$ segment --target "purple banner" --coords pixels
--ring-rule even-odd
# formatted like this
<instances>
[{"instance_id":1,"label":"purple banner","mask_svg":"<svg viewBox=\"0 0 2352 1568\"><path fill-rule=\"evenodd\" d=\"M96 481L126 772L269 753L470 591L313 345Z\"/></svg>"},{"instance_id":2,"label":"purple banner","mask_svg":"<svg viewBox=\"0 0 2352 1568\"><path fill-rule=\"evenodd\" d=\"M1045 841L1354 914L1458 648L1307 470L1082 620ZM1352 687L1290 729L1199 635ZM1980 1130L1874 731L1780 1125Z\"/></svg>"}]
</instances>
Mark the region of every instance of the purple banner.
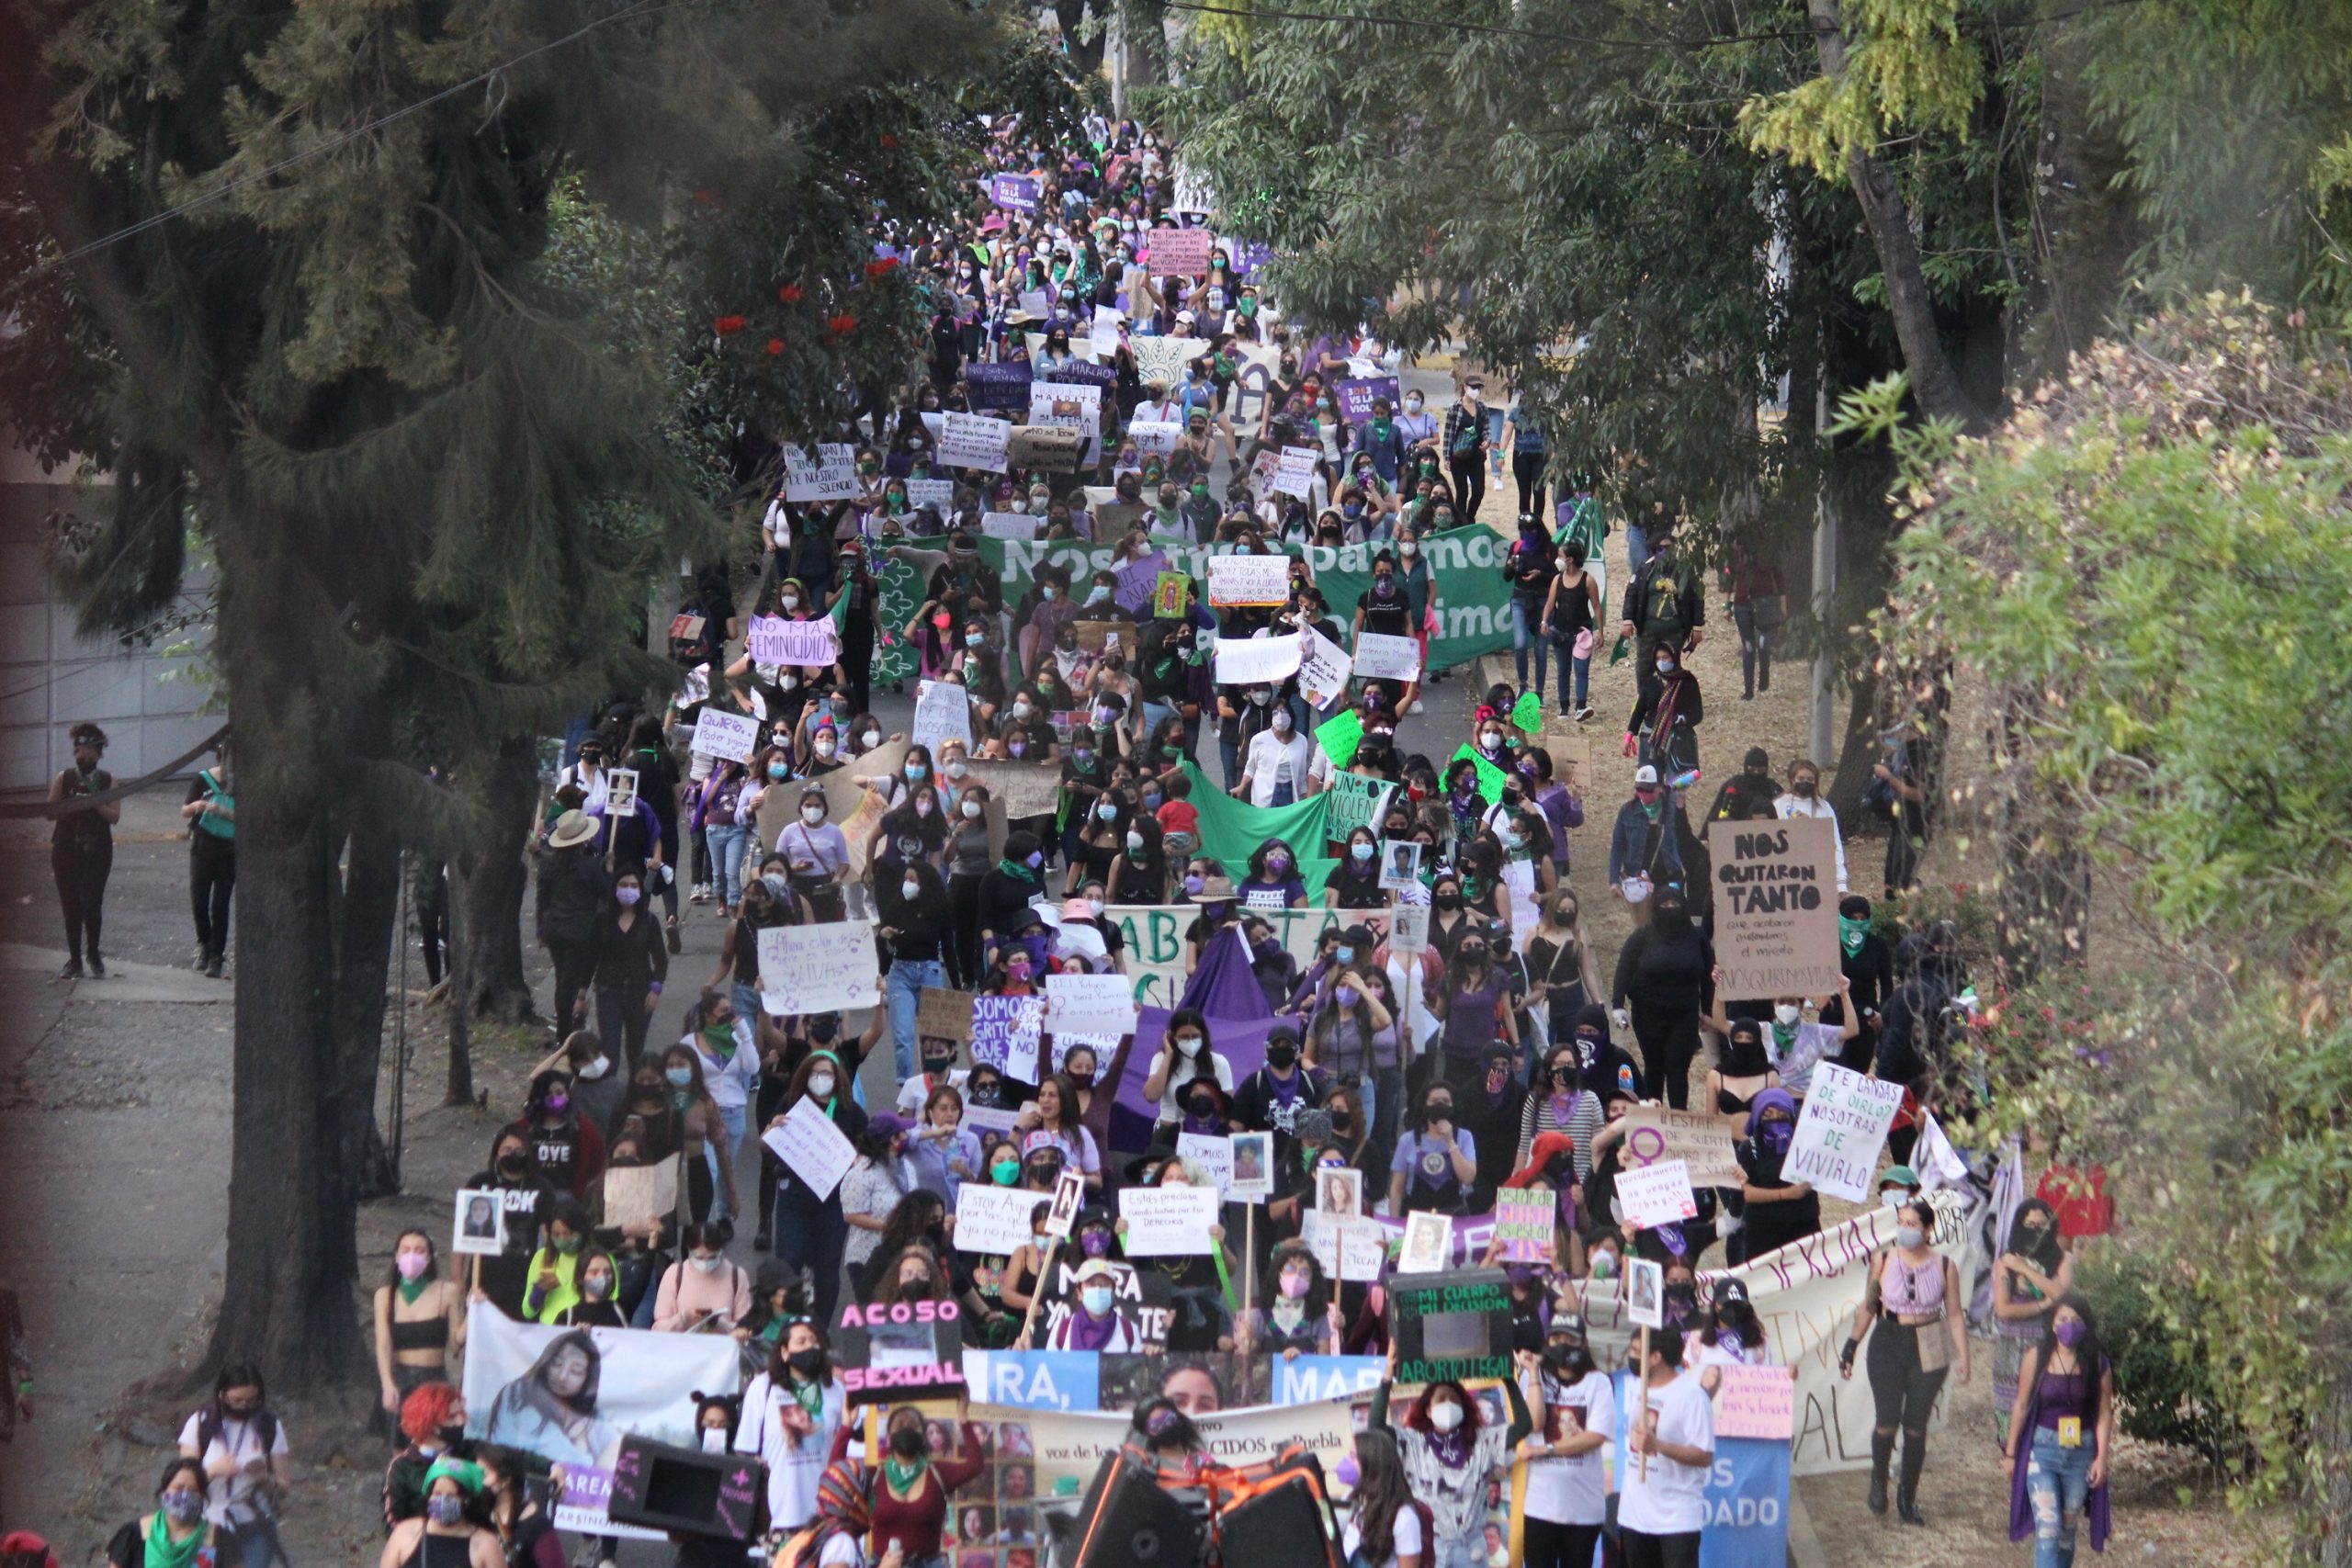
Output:
<instances>
[{"instance_id":1,"label":"purple banner","mask_svg":"<svg viewBox=\"0 0 2352 1568\"><path fill-rule=\"evenodd\" d=\"M1247 279L1272 260L1273 253L1271 245L1253 243L1240 243L1230 245L1230 257L1233 269L1237 276Z\"/></svg>"},{"instance_id":2,"label":"purple banner","mask_svg":"<svg viewBox=\"0 0 2352 1568\"><path fill-rule=\"evenodd\" d=\"M1085 361L1073 360L1058 367L1046 371L1042 378L1046 384L1089 384L1108 389L1116 388L1118 374L1115 367Z\"/></svg>"},{"instance_id":3,"label":"purple banner","mask_svg":"<svg viewBox=\"0 0 2352 1568\"><path fill-rule=\"evenodd\" d=\"M1342 378L1333 383L1342 417L1351 423L1361 423L1373 417L1372 401L1375 397L1387 399L1392 414L1397 410L1399 402L1399 385L1396 378Z\"/></svg>"},{"instance_id":4,"label":"purple banner","mask_svg":"<svg viewBox=\"0 0 2352 1568\"><path fill-rule=\"evenodd\" d=\"M1170 1010L1146 1008L1139 1010L1133 1048L1117 1089L1117 1107L1143 1117L1148 1123L1157 1119L1159 1107L1142 1091L1153 1055L1163 1047ZM1245 1021L1208 1019L1209 1048L1227 1056L1236 1086L1264 1065L1266 1037L1277 1020L1267 1018Z\"/></svg>"},{"instance_id":5,"label":"purple banner","mask_svg":"<svg viewBox=\"0 0 2352 1568\"><path fill-rule=\"evenodd\" d=\"M999 207L1025 213L1037 211L1041 186L1038 181L1030 177L999 173L991 178L989 191L991 200Z\"/></svg>"},{"instance_id":6,"label":"purple banner","mask_svg":"<svg viewBox=\"0 0 2352 1568\"><path fill-rule=\"evenodd\" d=\"M972 363L966 369L968 412L976 413L992 413L997 411L1011 411L1015 423L1026 423L1030 402L1031 367L1026 361L1006 364Z\"/></svg>"},{"instance_id":7,"label":"purple banner","mask_svg":"<svg viewBox=\"0 0 2352 1568\"><path fill-rule=\"evenodd\" d=\"M1140 619L1148 619L1147 610L1154 600L1159 574L1172 570L1167 557L1156 549L1149 555L1128 564L1119 570L1114 602Z\"/></svg>"}]
</instances>

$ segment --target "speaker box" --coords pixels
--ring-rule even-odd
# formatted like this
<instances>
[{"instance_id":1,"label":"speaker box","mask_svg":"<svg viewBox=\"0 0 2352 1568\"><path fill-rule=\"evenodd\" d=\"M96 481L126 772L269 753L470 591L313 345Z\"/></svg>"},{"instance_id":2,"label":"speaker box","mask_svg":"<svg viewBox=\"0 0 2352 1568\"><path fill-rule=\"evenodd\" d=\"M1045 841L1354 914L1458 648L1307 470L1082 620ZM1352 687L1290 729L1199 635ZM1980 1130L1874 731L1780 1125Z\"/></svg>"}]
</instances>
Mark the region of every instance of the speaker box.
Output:
<instances>
[{"instance_id":1,"label":"speaker box","mask_svg":"<svg viewBox=\"0 0 2352 1568\"><path fill-rule=\"evenodd\" d=\"M754 1535L766 1491L764 1463L752 1457L735 1453L716 1454L666 1445L632 1436L624 1438L615 1461L607 1512L612 1520L648 1529L747 1541Z\"/></svg>"},{"instance_id":2,"label":"speaker box","mask_svg":"<svg viewBox=\"0 0 2352 1568\"><path fill-rule=\"evenodd\" d=\"M1204 1523L1159 1485L1153 1472L1119 1454L1104 1458L1082 1506L1074 1533L1078 1543L1071 1568L1199 1568L1205 1556L1207 1541Z\"/></svg>"},{"instance_id":3,"label":"speaker box","mask_svg":"<svg viewBox=\"0 0 2352 1568\"><path fill-rule=\"evenodd\" d=\"M1326 1530L1323 1509L1313 1481L1303 1475L1288 1478L1227 1506L1218 1517L1218 1536L1223 1561L1229 1565L1253 1565L1257 1568L1338 1568L1334 1545Z\"/></svg>"}]
</instances>

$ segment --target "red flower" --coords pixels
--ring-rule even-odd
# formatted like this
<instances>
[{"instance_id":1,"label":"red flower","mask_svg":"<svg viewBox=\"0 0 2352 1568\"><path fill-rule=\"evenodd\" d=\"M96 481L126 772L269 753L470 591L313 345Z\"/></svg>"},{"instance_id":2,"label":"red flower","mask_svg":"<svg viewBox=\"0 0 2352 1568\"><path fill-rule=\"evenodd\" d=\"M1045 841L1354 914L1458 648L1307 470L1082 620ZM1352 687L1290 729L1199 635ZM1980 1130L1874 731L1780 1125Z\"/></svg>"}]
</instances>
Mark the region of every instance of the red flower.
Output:
<instances>
[{"instance_id":1,"label":"red flower","mask_svg":"<svg viewBox=\"0 0 2352 1568\"><path fill-rule=\"evenodd\" d=\"M802 297L802 290L798 285L786 285L778 289L778 299L786 305L797 304Z\"/></svg>"},{"instance_id":2,"label":"red flower","mask_svg":"<svg viewBox=\"0 0 2352 1568\"><path fill-rule=\"evenodd\" d=\"M865 273L869 278L879 278L886 276L899 265L898 259L894 256L884 256L870 262L865 265Z\"/></svg>"},{"instance_id":3,"label":"red flower","mask_svg":"<svg viewBox=\"0 0 2352 1568\"><path fill-rule=\"evenodd\" d=\"M715 331L721 335L727 335L742 330L747 324L747 318L741 315L725 315L715 318L713 323Z\"/></svg>"},{"instance_id":4,"label":"red flower","mask_svg":"<svg viewBox=\"0 0 2352 1568\"><path fill-rule=\"evenodd\" d=\"M780 338L772 338L767 341L765 347L766 354L771 356L780 355L784 352L786 345L785 341Z\"/></svg>"},{"instance_id":5,"label":"red flower","mask_svg":"<svg viewBox=\"0 0 2352 1568\"><path fill-rule=\"evenodd\" d=\"M713 207L718 206L718 197L716 192L708 187L698 187L692 192L692 198L698 204Z\"/></svg>"},{"instance_id":6,"label":"red flower","mask_svg":"<svg viewBox=\"0 0 2352 1568\"><path fill-rule=\"evenodd\" d=\"M899 139L893 134L886 132L880 135L879 141L880 146L885 149L895 149L899 144Z\"/></svg>"},{"instance_id":7,"label":"red flower","mask_svg":"<svg viewBox=\"0 0 2352 1568\"><path fill-rule=\"evenodd\" d=\"M836 336L845 336L854 331L857 323L854 315L843 314L831 317L829 321L829 328Z\"/></svg>"}]
</instances>

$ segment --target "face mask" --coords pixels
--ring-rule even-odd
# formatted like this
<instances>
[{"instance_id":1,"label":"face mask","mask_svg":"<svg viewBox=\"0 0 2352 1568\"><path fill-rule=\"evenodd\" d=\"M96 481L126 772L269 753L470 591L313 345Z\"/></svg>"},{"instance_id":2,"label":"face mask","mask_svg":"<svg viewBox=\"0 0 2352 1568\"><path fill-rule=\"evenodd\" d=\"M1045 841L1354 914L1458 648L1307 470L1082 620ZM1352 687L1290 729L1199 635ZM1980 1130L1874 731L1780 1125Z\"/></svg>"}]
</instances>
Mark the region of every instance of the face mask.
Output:
<instances>
[{"instance_id":1,"label":"face mask","mask_svg":"<svg viewBox=\"0 0 2352 1568\"><path fill-rule=\"evenodd\" d=\"M831 757L837 750L837 741L832 736L820 736L815 742L815 749L820 757Z\"/></svg>"},{"instance_id":2,"label":"face mask","mask_svg":"<svg viewBox=\"0 0 2352 1568\"><path fill-rule=\"evenodd\" d=\"M1095 813L1099 820L1107 822L1115 820L1118 815L1118 809L1115 803L1106 801L1098 804Z\"/></svg>"},{"instance_id":3,"label":"face mask","mask_svg":"<svg viewBox=\"0 0 2352 1568\"><path fill-rule=\"evenodd\" d=\"M797 608L800 603L799 594L788 592L782 595L781 602L784 608L788 609Z\"/></svg>"},{"instance_id":4,"label":"face mask","mask_svg":"<svg viewBox=\"0 0 2352 1568\"><path fill-rule=\"evenodd\" d=\"M554 1238L553 1245L558 1253L566 1256L577 1255L582 1247L583 1238L575 1235Z\"/></svg>"},{"instance_id":5,"label":"face mask","mask_svg":"<svg viewBox=\"0 0 2352 1568\"><path fill-rule=\"evenodd\" d=\"M920 881L910 877L902 881L902 897L910 902L919 896L921 889Z\"/></svg>"},{"instance_id":6,"label":"face mask","mask_svg":"<svg viewBox=\"0 0 2352 1568\"><path fill-rule=\"evenodd\" d=\"M788 766L782 762L771 762L766 770L768 778L772 781L783 781L788 776ZM626 902L635 903L635 897L632 894L625 897Z\"/></svg>"},{"instance_id":7,"label":"face mask","mask_svg":"<svg viewBox=\"0 0 2352 1568\"><path fill-rule=\"evenodd\" d=\"M911 1460L921 1457L925 1451L924 1435L920 1428L901 1427L891 1432L890 1445L894 1454L904 1460Z\"/></svg>"},{"instance_id":8,"label":"face mask","mask_svg":"<svg viewBox=\"0 0 2352 1568\"><path fill-rule=\"evenodd\" d=\"M1139 832L1130 832L1125 835L1125 849L1130 855L1139 855L1145 849L1145 839Z\"/></svg>"},{"instance_id":9,"label":"face mask","mask_svg":"<svg viewBox=\"0 0 2352 1568\"><path fill-rule=\"evenodd\" d=\"M190 1524L202 1517L205 1506L204 1494L189 1491L175 1491L164 1494L162 1501L164 1510L170 1520L182 1525ZM452 1517L437 1521L447 1524L456 1522L457 1512L460 1510L459 1500L455 1498L435 1498L429 1502L447 1502L452 1506Z\"/></svg>"},{"instance_id":10,"label":"face mask","mask_svg":"<svg viewBox=\"0 0 2352 1568\"><path fill-rule=\"evenodd\" d=\"M1287 853L1276 852L1268 855L1265 863L1269 872L1278 875L1290 870L1291 859Z\"/></svg>"},{"instance_id":11,"label":"face mask","mask_svg":"<svg viewBox=\"0 0 2352 1568\"><path fill-rule=\"evenodd\" d=\"M1657 673L1662 676L1673 671L1675 665L1672 660L1661 659L1656 661L1655 667Z\"/></svg>"},{"instance_id":12,"label":"face mask","mask_svg":"<svg viewBox=\"0 0 2352 1568\"><path fill-rule=\"evenodd\" d=\"M803 821L811 826L820 825L824 821L826 814L825 807L819 806L811 806L802 808L801 815Z\"/></svg>"},{"instance_id":13,"label":"face mask","mask_svg":"<svg viewBox=\"0 0 2352 1568\"><path fill-rule=\"evenodd\" d=\"M1464 1419L1464 1411L1458 1404L1447 1402L1432 1404L1430 1409L1430 1423L1441 1432L1451 1433L1460 1427Z\"/></svg>"},{"instance_id":14,"label":"face mask","mask_svg":"<svg viewBox=\"0 0 2352 1568\"><path fill-rule=\"evenodd\" d=\"M789 884L782 872L763 873L760 880L762 885L773 897L782 898L787 890Z\"/></svg>"},{"instance_id":15,"label":"face mask","mask_svg":"<svg viewBox=\"0 0 2352 1568\"><path fill-rule=\"evenodd\" d=\"M1617 1260L1614 1253L1603 1251L1593 1255L1590 1267L1590 1274L1593 1279L1604 1280L1613 1279L1617 1271Z\"/></svg>"},{"instance_id":16,"label":"face mask","mask_svg":"<svg viewBox=\"0 0 2352 1568\"><path fill-rule=\"evenodd\" d=\"M2077 1319L2057 1323L2053 1328L2053 1334L2059 1344L2071 1349L2084 1342L2088 1336L2088 1325Z\"/></svg>"},{"instance_id":17,"label":"face mask","mask_svg":"<svg viewBox=\"0 0 2352 1568\"><path fill-rule=\"evenodd\" d=\"M1182 885L1187 895L1196 897L1203 891L1206 881L1204 877L1196 874L1189 874L1183 878Z\"/></svg>"},{"instance_id":18,"label":"face mask","mask_svg":"<svg viewBox=\"0 0 2352 1568\"><path fill-rule=\"evenodd\" d=\"M1803 1012L1799 1004L1776 1004L1774 1011L1776 1021L1782 1028L1793 1028L1800 1021Z\"/></svg>"},{"instance_id":19,"label":"face mask","mask_svg":"<svg viewBox=\"0 0 2352 1568\"><path fill-rule=\"evenodd\" d=\"M804 1378L814 1377L822 1371L826 1365L826 1353L820 1348L809 1348L791 1352L786 1359L788 1368Z\"/></svg>"},{"instance_id":20,"label":"face mask","mask_svg":"<svg viewBox=\"0 0 2352 1568\"><path fill-rule=\"evenodd\" d=\"M504 1155L498 1162L500 1170L510 1176L520 1176L528 1169L528 1156L519 1152Z\"/></svg>"},{"instance_id":21,"label":"face mask","mask_svg":"<svg viewBox=\"0 0 2352 1568\"><path fill-rule=\"evenodd\" d=\"M688 1261L695 1269L705 1273L715 1272L724 1260L722 1257L715 1255L709 1256L695 1254L689 1257Z\"/></svg>"},{"instance_id":22,"label":"face mask","mask_svg":"<svg viewBox=\"0 0 2352 1568\"><path fill-rule=\"evenodd\" d=\"M1198 1035L1178 1036L1175 1043L1180 1053L1189 1057L1198 1055L1203 1043L1202 1037Z\"/></svg>"},{"instance_id":23,"label":"face mask","mask_svg":"<svg viewBox=\"0 0 2352 1568\"><path fill-rule=\"evenodd\" d=\"M1295 1065L1298 1055L1296 1047L1286 1044L1269 1045L1266 1051L1266 1064L1277 1071L1286 1071Z\"/></svg>"},{"instance_id":24,"label":"face mask","mask_svg":"<svg viewBox=\"0 0 2352 1568\"><path fill-rule=\"evenodd\" d=\"M1020 1165L1014 1160L993 1162L990 1168L990 1179L997 1186L1011 1188L1018 1182Z\"/></svg>"},{"instance_id":25,"label":"face mask","mask_svg":"<svg viewBox=\"0 0 2352 1568\"><path fill-rule=\"evenodd\" d=\"M1292 727L1292 717L1287 710L1276 710L1272 716L1272 723L1273 729L1279 732L1287 732Z\"/></svg>"},{"instance_id":26,"label":"face mask","mask_svg":"<svg viewBox=\"0 0 2352 1568\"><path fill-rule=\"evenodd\" d=\"M1311 1280L1306 1273L1296 1270L1284 1270L1280 1278L1279 1287L1283 1297L1293 1300L1299 1300L1307 1295L1311 1288Z\"/></svg>"},{"instance_id":27,"label":"face mask","mask_svg":"<svg viewBox=\"0 0 2352 1568\"><path fill-rule=\"evenodd\" d=\"M1925 1244L1925 1233L1920 1227L1905 1225L1897 1227L1896 1237L1898 1245L1907 1249L1917 1249Z\"/></svg>"},{"instance_id":28,"label":"face mask","mask_svg":"<svg viewBox=\"0 0 2352 1568\"><path fill-rule=\"evenodd\" d=\"M830 1098L833 1092L836 1081L834 1075L828 1073L819 1073L811 1076L807 1085L809 1094L819 1100Z\"/></svg>"},{"instance_id":29,"label":"face mask","mask_svg":"<svg viewBox=\"0 0 2352 1568\"><path fill-rule=\"evenodd\" d=\"M904 776L910 782L922 782L927 777L928 770L927 765L910 762L904 767Z\"/></svg>"},{"instance_id":30,"label":"face mask","mask_svg":"<svg viewBox=\"0 0 2352 1568\"><path fill-rule=\"evenodd\" d=\"M664 1069L664 1078L673 1087L681 1089L689 1088L693 1079L693 1073L690 1067L680 1066Z\"/></svg>"},{"instance_id":31,"label":"face mask","mask_svg":"<svg viewBox=\"0 0 2352 1568\"><path fill-rule=\"evenodd\" d=\"M985 640L984 633L973 632L967 634L965 640L967 648L978 649L981 647Z\"/></svg>"},{"instance_id":32,"label":"face mask","mask_svg":"<svg viewBox=\"0 0 2352 1568\"><path fill-rule=\"evenodd\" d=\"M1259 705L1265 705L1270 701L1271 694L1263 691L1253 691L1249 694L1249 700L1252 703Z\"/></svg>"},{"instance_id":33,"label":"face mask","mask_svg":"<svg viewBox=\"0 0 2352 1568\"><path fill-rule=\"evenodd\" d=\"M1109 1287L1089 1286L1081 1293L1082 1303L1089 1315L1100 1317L1108 1314L1112 1310L1114 1292Z\"/></svg>"},{"instance_id":34,"label":"face mask","mask_svg":"<svg viewBox=\"0 0 2352 1568\"><path fill-rule=\"evenodd\" d=\"M614 1278L609 1274L591 1274L582 1280L582 1293L592 1300L604 1298L611 1292Z\"/></svg>"},{"instance_id":35,"label":"face mask","mask_svg":"<svg viewBox=\"0 0 2352 1568\"><path fill-rule=\"evenodd\" d=\"M425 1255L413 1252L399 1254L396 1259L396 1268L402 1279L413 1281L422 1277L429 1266L429 1259Z\"/></svg>"},{"instance_id":36,"label":"face mask","mask_svg":"<svg viewBox=\"0 0 2352 1568\"><path fill-rule=\"evenodd\" d=\"M962 816L967 820L979 818L984 809L980 802L967 800L961 803L960 809Z\"/></svg>"},{"instance_id":37,"label":"face mask","mask_svg":"<svg viewBox=\"0 0 2352 1568\"><path fill-rule=\"evenodd\" d=\"M463 1500L456 1496L442 1495L427 1498L425 1506L425 1514L429 1522L445 1527L455 1526L461 1521L463 1514Z\"/></svg>"},{"instance_id":38,"label":"face mask","mask_svg":"<svg viewBox=\"0 0 2352 1568\"><path fill-rule=\"evenodd\" d=\"M1400 554L1408 558L1415 557L1418 553L1418 544L1412 541L1402 541L1397 547Z\"/></svg>"}]
</instances>

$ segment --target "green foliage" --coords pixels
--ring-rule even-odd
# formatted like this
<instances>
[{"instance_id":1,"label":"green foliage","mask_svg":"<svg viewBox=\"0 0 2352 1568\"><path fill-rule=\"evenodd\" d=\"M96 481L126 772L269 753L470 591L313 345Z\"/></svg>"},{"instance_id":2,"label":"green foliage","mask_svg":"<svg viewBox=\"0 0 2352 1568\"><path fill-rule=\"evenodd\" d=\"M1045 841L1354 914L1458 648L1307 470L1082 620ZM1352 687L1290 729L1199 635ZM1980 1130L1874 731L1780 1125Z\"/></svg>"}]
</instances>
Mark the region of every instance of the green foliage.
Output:
<instances>
[{"instance_id":1,"label":"green foliage","mask_svg":"<svg viewBox=\"0 0 2352 1568\"><path fill-rule=\"evenodd\" d=\"M2133 1438L2189 1449L2215 1466L2241 1466L2246 1454L2244 1428L2233 1419L2193 1340L2178 1332L2176 1315L2163 1308L2161 1282L2144 1258L2110 1249L2096 1250L2077 1273L2076 1285L2092 1306L2103 1344L2114 1363L2121 1429Z\"/></svg>"},{"instance_id":2,"label":"green foliage","mask_svg":"<svg viewBox=\"0 0 2352 1568\"><path fill-rule=\"evenodd\" d=\"M1780 95L1752 98L1741 110L1741 123L1755 146L1781 153L1828 179L1841 179L1857 151L1871 151L1897 130L1933 130L1965 137L1984 84L1984 58L1962 31L1963 0L1847 0L1842 8L1846 38L1842 72L1812 76Z\"/></svg>"}]
</instances>

